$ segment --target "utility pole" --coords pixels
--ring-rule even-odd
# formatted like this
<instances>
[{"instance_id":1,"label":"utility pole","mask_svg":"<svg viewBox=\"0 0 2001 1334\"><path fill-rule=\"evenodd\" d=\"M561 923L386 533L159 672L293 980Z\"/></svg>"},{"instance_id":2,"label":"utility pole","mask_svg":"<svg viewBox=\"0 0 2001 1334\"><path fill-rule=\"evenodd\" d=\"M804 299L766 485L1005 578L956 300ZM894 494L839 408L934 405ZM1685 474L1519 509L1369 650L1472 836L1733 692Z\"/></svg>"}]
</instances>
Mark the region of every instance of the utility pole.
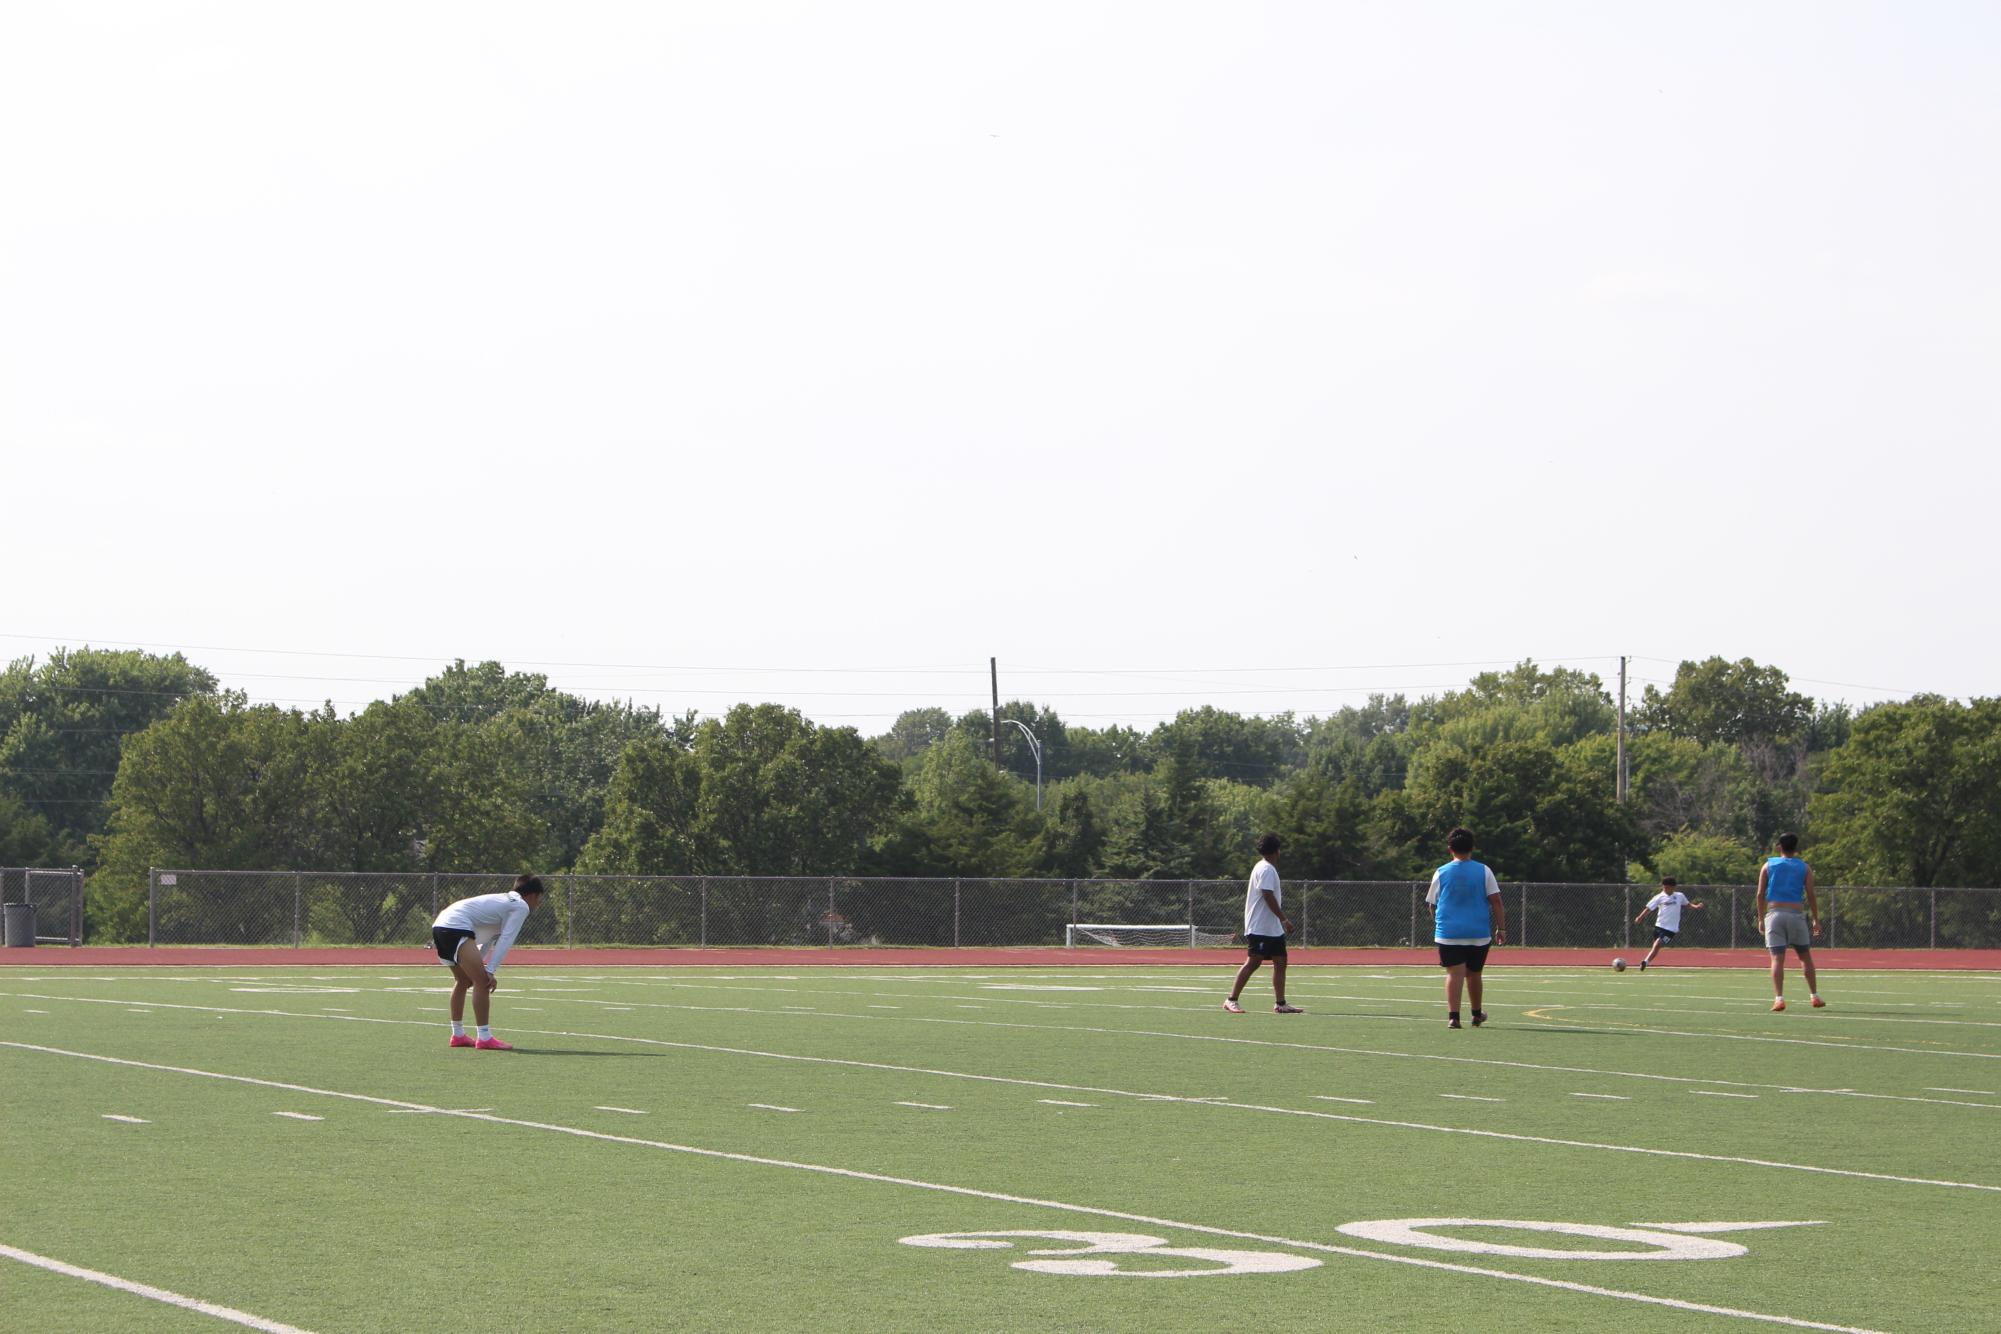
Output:
<instances>
[{"instance_id":1,"label":"utility pole","mask_svg":"<svg viewBox=\"0 0 2001 1334\"><path fill-rule=\"evenodd\" d=\"M1000 739L1000 721L997 676L997 657L990 657L990 672L992 687L992 734L991 749L992 759L998 771L1001 767L999 743Z\"/></svg>"},{"instance_id":2,"label":"utility pole","mask_svg":"<svg viewBox=\"0 0 2001 1334\"><path fill-rule=\"evenodd\" d=\"M1621 655L1619 659L1619 685L1617 751L1616 798L1623 805L1627 801L1628 785L1626 743L1627 685L1627 656Z\"/></svg>"}]
</instances>

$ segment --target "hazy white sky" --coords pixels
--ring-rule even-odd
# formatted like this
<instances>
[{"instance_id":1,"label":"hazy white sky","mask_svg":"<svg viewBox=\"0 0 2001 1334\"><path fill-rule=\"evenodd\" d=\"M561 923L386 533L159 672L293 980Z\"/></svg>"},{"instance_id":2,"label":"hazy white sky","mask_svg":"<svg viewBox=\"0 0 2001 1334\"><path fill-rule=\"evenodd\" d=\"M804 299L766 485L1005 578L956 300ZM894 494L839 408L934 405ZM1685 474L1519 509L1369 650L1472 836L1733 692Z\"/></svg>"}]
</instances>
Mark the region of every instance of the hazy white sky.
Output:
<instances>
[{"instance_id":1,"label":"hazy white sky","mask_svg":"<svg viewBox=\"0 0 2001 1334\"><path fill-rule=\"evenodd\" d=\"M770 697L873 733L909 705L980 706L998 654L1004 695L1040 698L1080 721L1149 723L1189 704L1322 713L1374 689L1439 690L1521 656L1670 677L1673 659L1717 653L1778 664L1824 697L1997 693L1993 496L2001 468L2001 7L1988 3L1219 3L121 4L68 0L0 15L1 657L72 644L177 646L257 697L353 706L406 688L455 655L546 669L561 686L707 712Z\"/></svg>"}]
</instances>

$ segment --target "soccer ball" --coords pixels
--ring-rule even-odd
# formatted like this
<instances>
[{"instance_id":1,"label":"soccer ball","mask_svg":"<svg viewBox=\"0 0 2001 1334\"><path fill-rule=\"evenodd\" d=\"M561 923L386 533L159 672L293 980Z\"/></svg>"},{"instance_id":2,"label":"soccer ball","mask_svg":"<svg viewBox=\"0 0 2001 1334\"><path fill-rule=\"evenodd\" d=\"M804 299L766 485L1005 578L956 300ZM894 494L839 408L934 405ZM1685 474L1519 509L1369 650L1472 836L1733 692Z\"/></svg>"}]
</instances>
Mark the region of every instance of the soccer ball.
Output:
<instances>
[{"instance_id":1,"label":"soccer ball","mask_svg":"<svg viewBox=\"0 0 2001 1334\"><path fill-rule=\"evenodd\" d=\"M1627 967L1626 961L1621 957L1615 957L1612 961L1611 966L1615 972L1623 972Z\"/></svg>"}]
</instances>

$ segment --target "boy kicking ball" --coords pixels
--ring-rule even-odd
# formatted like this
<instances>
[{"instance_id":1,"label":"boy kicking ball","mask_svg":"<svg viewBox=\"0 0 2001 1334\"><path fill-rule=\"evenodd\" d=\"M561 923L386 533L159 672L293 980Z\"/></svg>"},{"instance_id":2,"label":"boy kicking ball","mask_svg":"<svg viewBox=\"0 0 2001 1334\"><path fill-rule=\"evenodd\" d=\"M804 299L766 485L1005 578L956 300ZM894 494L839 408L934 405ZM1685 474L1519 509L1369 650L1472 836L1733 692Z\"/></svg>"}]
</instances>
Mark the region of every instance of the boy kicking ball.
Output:
<instances>
[{"instance_id":1,"label":"boy kicking ball","mask_svg":"<svg viewBox=\"0 0 2001 1334\"><path fill-rule=\"evenodd\" d=\"M451 1047L472 1047L483 1050L513 1050L512 1045L492 1036L490 1024L491 993L498 988L497 971L531 912L542 901L544 886L537 876L521 874L512 889L507 893L476 896L454 902L437 915L433 927L434 946L440 961L451 969L456 980L450 997ZM463 1022L466 995L472 993L478 1038L467 1036Z\"/></svg>"},{"instance_id":2,"label":"boy kicking ball","mask_svg":"<svg viewBox=\"0 0 2001 1334\"><path fill-rule=\"evenodd\" d=\"M1644 972L1663 946L1672 942L1679 932L1683 908L1701 909L1704 904L1690 901L1687 896L1678 890L1675 877L1664 877L1661 881L1661 890L1649 900L1633 921L1640 922L1650 910L1656 914L1652 947L1638 965Z\"/></svg>"}]
</instances>

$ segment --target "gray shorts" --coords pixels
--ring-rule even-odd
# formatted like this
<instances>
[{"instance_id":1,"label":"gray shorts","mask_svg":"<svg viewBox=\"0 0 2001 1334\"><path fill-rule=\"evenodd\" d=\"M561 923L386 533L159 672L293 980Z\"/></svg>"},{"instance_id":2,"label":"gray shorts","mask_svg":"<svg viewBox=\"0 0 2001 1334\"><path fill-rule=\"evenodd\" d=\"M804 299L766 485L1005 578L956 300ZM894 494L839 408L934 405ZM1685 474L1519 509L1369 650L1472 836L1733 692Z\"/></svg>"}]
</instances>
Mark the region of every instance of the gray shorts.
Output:
<instances>
[{"instance_id":1,"label":"gray shorts","mask_svg":"<svg viewBox=\"0 0 2001 1334\"><path fill-rule=\"evenodd\" d=\"M1764 928L1767 947L1774 951L1782 952L1789 947L1799 950L1811 949L1811 934L1808 917L1802 910L1775 908L1767 911L1764 921Z\"/></svg>"}]
</instances>

